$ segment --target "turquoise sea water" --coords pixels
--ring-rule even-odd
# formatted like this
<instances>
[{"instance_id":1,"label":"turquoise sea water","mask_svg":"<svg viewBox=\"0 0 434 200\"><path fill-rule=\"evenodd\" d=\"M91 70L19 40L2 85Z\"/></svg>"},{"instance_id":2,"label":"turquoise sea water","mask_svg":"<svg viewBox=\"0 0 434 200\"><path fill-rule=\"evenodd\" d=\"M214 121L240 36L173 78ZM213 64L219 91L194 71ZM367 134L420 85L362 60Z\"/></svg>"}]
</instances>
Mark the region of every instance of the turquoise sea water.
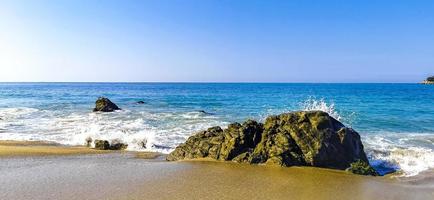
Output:
<instances>
[{"instance_id":1,"label":"turquoise sea water","mask_svg":"<svg viewBox=\"0 0 434 200\"><path fill-rule=\"evenodd\" d=\"M98 139L119 139L128 143L131 150L148 150L169 152L194 132L216 125L225 126L231 122L240 122L249 118L263 121L268 115L297 110L321 110L326 111L360 133L371 162L380 169L390 167L401 169L409 176L434 168L434 86L418 84L328 84L240 83L0 83L0 139L48 140L68 144L83 144L87 137ZM91 113L94 103L99 96L108 97L123 110L113 113ZM141 99L146 104L135 104ZM147 143L144 148L141 143Z\"/></svg>"}]
</instances>

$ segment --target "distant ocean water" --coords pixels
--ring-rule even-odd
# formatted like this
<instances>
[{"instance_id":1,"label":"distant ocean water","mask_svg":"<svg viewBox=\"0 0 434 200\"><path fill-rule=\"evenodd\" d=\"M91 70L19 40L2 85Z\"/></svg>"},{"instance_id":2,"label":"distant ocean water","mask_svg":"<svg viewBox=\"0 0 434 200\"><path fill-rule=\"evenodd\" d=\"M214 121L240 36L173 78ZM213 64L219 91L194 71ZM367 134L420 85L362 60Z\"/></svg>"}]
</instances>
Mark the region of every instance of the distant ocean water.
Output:
<instances>
[{"instance_id":1,"label":"distant ocean water","mask_svg":"<svg viewBox=\"0 0 434 200\"><path fill-rule=\"evenodd\" d=\"M0 83L0 140L44 140L73 145L82 144L88 136L94 139L119 139L129 144L130 150L148 150L168 153L194 133L212 126L226 126L231 122L241 122L249 118L262 121L269 115L298 110L321 110L325 111L360 133L371 163L382 172L391 168L403 170L405 176L412 176L426 170L434 169L434 89L433 85L411 84L296 84L274 83L97 83ZM123 110L111 113L91 113L95 100L100 96L108 97ZM135 104L141 100L146 104Z\"/></svg>"}]
</instances>

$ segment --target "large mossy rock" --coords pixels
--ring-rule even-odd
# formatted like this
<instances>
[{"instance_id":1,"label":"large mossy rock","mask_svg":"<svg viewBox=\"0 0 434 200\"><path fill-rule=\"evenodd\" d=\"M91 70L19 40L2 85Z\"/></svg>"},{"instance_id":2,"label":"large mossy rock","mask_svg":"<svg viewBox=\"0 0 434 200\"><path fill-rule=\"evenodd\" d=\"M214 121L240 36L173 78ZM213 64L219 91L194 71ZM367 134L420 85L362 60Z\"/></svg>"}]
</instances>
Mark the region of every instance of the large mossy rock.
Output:
<instances>
[{"instance_id":1,"label":"large mossy rock","mask_svg":"<svg viewBox=\"0 0 434 200\"><path fill-rule=\"evenodd\" d=\"M347 128L341 123L326 113L321 111L301 111L282 114L268 117L264 124L249 120L242 124L236 123L231 124L224 130L219 127L213 127L192 136L184 143L180 145L171 153L167 156L167 160L172 161L185 159L208 158L219 160L252 163L263 163L272 165L289 166L311 166L338 169L345 169L349 167L351 163L358 161L368 162L359 134L351 128Z\"/></svg>"},{"instance_id":2,"label":"large mossy rock","mask_svg":"<svg viewBox=\"0 0 434 200\"><path fill-rule=\"evenodd\" d=\"M115 110L120 110L120 109L117 105L112 102L107 98L103 97L100 97L96 100L95 105L95 109L94 107L93 112L98 112L96 111L105 112L113 112Z\"/></svg>"}]
</instances>

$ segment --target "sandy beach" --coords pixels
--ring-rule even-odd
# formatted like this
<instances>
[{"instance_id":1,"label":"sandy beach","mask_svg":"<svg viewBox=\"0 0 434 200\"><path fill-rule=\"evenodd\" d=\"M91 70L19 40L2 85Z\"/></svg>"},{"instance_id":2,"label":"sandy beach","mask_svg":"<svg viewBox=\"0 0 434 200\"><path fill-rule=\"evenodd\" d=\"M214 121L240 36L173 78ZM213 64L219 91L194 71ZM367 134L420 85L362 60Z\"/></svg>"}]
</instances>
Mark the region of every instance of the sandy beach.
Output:
<instances>
[{"instance_id":1,"label":"sandy beach","mask_svg":"<svg viewBox=\"0 0 434 200\"><path fill-rule=\"evenodd\" d=\"M242 0L232 1L210 0L155 1L149 0L106 1L100 0L0 0L0 135L0 200L289 200L434 200L434 10L434 1L326 1Z\"/></svg>"},{"instance_id":2,"label":"sandy beach","mask_svg":"<svg viewBox=\"0 0 434 200\"><path fill-rule=\"evenodd\" d=\"M354 175L341 171L303 167L292 167L288 168L246 165L226 162L194 161L167 162L161 154L112 151L100 151L89 149L85 147L72 147L36 142L18 142L8 141L0 143L0 186L0 199L135 199L430 199L434 198L434 180L427 178L421 180L415 179L399 179L388 176L384 177L371 177Z\"/></svg>"}]
</instances>

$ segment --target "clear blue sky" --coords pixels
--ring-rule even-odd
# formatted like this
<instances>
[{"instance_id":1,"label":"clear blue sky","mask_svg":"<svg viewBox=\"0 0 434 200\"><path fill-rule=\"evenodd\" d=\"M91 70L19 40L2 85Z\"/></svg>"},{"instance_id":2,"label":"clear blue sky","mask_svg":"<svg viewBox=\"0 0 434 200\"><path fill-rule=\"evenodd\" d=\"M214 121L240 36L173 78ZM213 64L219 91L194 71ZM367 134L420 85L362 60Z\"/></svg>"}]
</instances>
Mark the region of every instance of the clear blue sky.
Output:
<instances>
[{"instance_id":1,"label":"clear blue sky","mask_svg":"<svg viewBox=\"0 0 434 200\"><path fill-rule=\"evenodd\" d=\"M65 0L39 1L0 0L0 81L166 81L170 82L187 81L214 82L417 82L434 73L434 1L413 0L351 1L327 1L291 0L285 1L255 0L169 0L115 1Z\"/></svg>"}]
</instances>

